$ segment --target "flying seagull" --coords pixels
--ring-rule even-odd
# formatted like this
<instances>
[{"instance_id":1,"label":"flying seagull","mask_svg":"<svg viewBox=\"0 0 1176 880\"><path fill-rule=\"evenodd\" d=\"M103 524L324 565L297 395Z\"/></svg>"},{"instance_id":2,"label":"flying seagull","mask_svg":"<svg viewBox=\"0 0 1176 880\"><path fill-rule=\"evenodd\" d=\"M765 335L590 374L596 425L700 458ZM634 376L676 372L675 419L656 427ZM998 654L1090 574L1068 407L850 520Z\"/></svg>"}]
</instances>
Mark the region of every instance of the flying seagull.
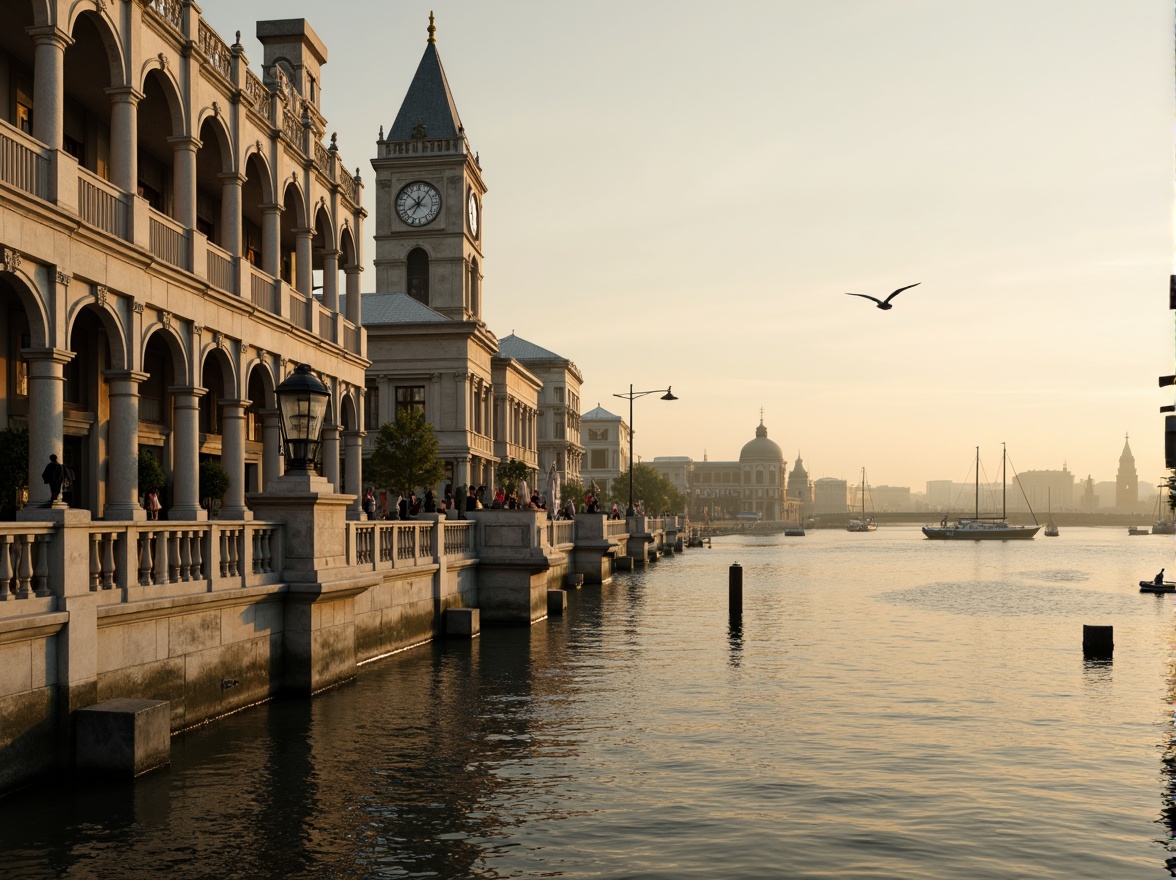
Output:
<instances>
[{"instance_id":1,"label":"flying seagull","mask_svg":"<svg viewBox=\"0 0 1176 880\"><path fill-rule=\"evenodd\" d=\"M898 289L893 292L884 300L880 300L875 297L869 295L857 293L849 293L845 294L866 298L876 303L876 307L883 310L888 310L893 308L891 301L899 294L905 290L918 285L920 282L915 283Z\"/></svg>"}]
</instances>

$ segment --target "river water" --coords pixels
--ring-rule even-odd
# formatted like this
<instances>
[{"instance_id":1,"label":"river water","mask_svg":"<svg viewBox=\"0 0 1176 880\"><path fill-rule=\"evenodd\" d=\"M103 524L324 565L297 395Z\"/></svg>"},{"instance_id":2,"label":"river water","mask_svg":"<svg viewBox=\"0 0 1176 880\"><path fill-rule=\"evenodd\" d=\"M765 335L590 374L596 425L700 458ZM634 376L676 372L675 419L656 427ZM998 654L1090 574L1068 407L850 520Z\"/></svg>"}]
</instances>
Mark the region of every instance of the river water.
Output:
<instances>
[{"instance_id":1,"label":"river water","mask_svg":"<svg viewBox=\"0 0 1176 880\"><path fill-rule=\"evenodd\" d=\"M0 876L7 878L376 878L818 878L1167 878L1170 795L1176 787L1163 760L1173 740L1175 614L1172 596L1140 595L1136 583L1175 559L1172 538L1127 536L1122 529L1068 528L1060 538L1008 543L931 542L905 526L865 534L818 530L803 538L732 537L569 595L567 614L527 628L489 629L476 639L423 646L363 667L357 681L311 700L275 701L174 738L172 766L133 784L44 785L0 799ZM1082 624L1114 625L1114 661L1083 660ZM744 567L744 610L740 626L728 618L728 566Z\"/></svg>"}]
</instances>

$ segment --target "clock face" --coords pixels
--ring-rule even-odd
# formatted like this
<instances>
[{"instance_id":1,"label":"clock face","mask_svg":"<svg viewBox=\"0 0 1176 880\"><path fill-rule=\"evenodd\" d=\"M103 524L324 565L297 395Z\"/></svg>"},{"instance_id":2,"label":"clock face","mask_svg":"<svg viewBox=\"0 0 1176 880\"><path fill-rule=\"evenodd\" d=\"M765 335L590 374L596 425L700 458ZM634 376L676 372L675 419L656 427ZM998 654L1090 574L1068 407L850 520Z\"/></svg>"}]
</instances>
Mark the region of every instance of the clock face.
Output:
<instances>
[{"instance_id":1,"label":"clock face","mask_svg":"<svg viewBox=\"0 0 1176 880\"><path fill-rule=\"evenodd\" d=\"M468 217L469 227L471 234L476 237L478 235L479 213L479 206L475 194L471 191L468 198Z\"/></svg>"},{"instance_id":2,"label":"clock face","mask_svg":"<svg viewBox=\"0 0 1176 880\"><path fill-rule=\"evenodd\" d=\"M436 188L422 180L405 185L400 191L395 203L398 216L405 224L415 227L423 226L431 222L438 216L441 205L441 197Z\"/></svg>"}]
</instances>

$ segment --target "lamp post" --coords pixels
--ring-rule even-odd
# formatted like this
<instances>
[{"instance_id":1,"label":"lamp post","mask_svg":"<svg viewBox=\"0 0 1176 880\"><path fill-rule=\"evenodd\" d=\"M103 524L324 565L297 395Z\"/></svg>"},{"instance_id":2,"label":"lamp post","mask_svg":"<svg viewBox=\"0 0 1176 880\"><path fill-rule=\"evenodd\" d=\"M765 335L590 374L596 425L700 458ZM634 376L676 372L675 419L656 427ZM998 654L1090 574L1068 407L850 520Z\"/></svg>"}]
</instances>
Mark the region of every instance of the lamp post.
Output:
<instances>
[{"instance_id":1,"label":"lamp post","mask_svg":"<svg viewBox=\"0 0 1176 880\"><path fill-rule=\"evenodd\" d=\"M613 393L618 397L629 401L630 452L629 473L629 497L626 517L635 516L635 510L633 502L633 437L635 433L633 426L633 403L634 399L656 393L665 392L660 399L669 401L678 400L676 396L671 393L671 386L664 389L659 389L637 392L633 390L632 383L627 393Z\"/></svg>"},{"instance_id":2,"label":"lamp post","mask_svg":"<svg viewBox=\"0 0 1176 880\"><path fill-rule=\"evenodd\" d=\"M330 396L329 390L311 371L309 365L301 364L274 390L278 403L280 428L285 452L287 473L298 473L315 474L324 416Z\"/></svg>"}]
</instances>

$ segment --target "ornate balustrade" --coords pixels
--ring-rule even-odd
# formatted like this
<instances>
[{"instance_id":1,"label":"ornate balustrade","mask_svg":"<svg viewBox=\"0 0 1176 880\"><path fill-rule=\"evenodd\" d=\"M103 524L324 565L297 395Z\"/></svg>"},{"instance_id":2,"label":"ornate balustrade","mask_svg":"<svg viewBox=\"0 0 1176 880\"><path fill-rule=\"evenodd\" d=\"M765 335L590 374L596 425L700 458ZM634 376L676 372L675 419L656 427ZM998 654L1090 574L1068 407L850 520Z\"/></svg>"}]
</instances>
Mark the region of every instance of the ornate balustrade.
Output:
<instances>
[{"instance_id":1,"label":"ornate balustrade","mask_svg":"<svg viewBox=\"0 0 1176 880\"><path fill-rule=\"evenodd\" d=\"M401 569L431 565L436 562L435 548L440 530L442 555L450 561L475 559L474 530L472 521L449 521L441 520L436 523L429 521L380 521L348 523L348 564L369 567L374 570Z\"/></svg>"},{"instance_id":2,"label":"ornate balustrade","mask_svg":"<svg viewBox=\"0 0 1176 880\"><path fill-rule=\"evenodd\" d=\"M607 538L617 538L622 537L628 534L628 522L624 519L606 520L604 533Z\"/></svg>"},{"instance_id":3,"label":"ornate balustrade","mask_svg":"<svg viewBox=\"0 0 1176 880\"><path fill-rule=\"evenodd\" d=\"M47 153L39 143L23 132L5 123L0 122L0 180L38 198L49 199L48 181L50 165Z\"/></svg>"},{"instance_id":4,"label":"ornate balustrade","mask_svg":"<svg viewBox=\"0 0 1176 880\"><path fill-rule=\"evenodd\" d=\"M126 202L118 188L84 168L78 167L78 214L81 220L121 239L126 239L128 232L128 215Z\"/></svg>"},{"instance_id":5,"label":"ornate balustrade","mask_svg":"<svg viewBox=\"0 0 1176 880\"><path fill-rule=\"evenodd\" d=\"M150 227L150 251L157 259L182 269L188 269L187 249L186 245L187 237L183 225L154 209L149 209Z\"/></svg>"},{"instance_id":6,"label":"ornate balustrade","mask_svg":"<svg viewBox=\"0 0 1176 880\"><path fill-rule=\"evenodd\" d=\"M51 593L48 577L48 558L50 542L55 538L54 526L29 523L5 524L0 534L0 603L9 602L19 606L23 604L20 600L49 597ZM16 613L25 613L18 609Z\"/></svg>"},{"instance_id":7,"label":"ornate balustrade","mask_svg":"<svg viewBox=\"0 0 1176 880\"><path fill-rule=\"evenodd\" d=\"M236 293L235 272L233 258L228 252L210 242L207 245L207 269L209 283L214 287L227 292Z\"/></svg>"},{"instance_id":8,"label":"ornate balustrade","mask_svg":"<svg viewBox=\"0 0 1176 880\"><path fill-rule=\"evenodd\" d=\"M200 18L198 33L198 46L208 60L209 64L227 80L231 79L231 54L229 48L218 34Z\"/></svg>"}]
</instances>

